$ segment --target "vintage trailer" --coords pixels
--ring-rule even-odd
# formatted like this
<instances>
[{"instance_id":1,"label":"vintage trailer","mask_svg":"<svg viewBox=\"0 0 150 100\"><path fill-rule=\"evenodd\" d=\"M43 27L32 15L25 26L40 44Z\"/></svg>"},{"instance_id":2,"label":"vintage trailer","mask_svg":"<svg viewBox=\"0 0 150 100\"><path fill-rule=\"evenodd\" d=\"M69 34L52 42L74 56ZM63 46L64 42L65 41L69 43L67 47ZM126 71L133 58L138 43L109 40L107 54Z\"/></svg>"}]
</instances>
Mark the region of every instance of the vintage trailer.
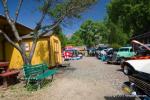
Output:
<instances>
[{"instance_id":1,"label":"vintage trailer","mask_svg":"<svg viewBox=\"0 0 150 100\"><path fill-rule=\"evenodd\" d=\"M60 65L62 62L61 47L61 43L58 37L51 32L49 33L48 33L43 37L39 39L32 59L32 64L46 63L50 66L53 67L57 65ZM18 69L22 68L23 64L23 61L21 56L18 50L16 49L7 42L1 34L0 37L0 61L8 61L10 63L9 66L10 69ZM28 54L29 54L32 44L32 39L31 37L26 35L28 33L32 31L33 30L21 24L17 23L17 27L20 35L24 36L24 39L23 39L27 55ZM7 34L11 36L12 31L10 31L11 29L6 20L3 16L0 16L0 29L6 32ZM14 38L13 35L12 38Z\"/></svg>"}]
</instances>

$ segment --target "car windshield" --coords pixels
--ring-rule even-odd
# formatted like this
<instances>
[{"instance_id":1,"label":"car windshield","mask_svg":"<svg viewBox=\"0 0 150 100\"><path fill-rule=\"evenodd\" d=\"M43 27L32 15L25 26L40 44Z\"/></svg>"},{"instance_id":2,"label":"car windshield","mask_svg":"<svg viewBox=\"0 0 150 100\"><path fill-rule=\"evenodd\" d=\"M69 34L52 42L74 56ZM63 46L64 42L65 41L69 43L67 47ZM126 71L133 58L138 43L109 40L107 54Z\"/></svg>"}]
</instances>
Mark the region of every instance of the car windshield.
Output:
<instances>
[{"instance_id":1,"label":"car windshield","mask_svg":"<svg viewBox=\"0 0 150 100\"><path fill-rule=\"evenodd\" d=\"M73 50L65 50L65 52L73 52Z\"/></svg>"},{"instance_id":2,"label":"car windshield","mask_svg":"<svg viewBox=\"0 0 150 100\"><path fill-rule=\"evenodd\" d=\"M76 50L65 50L65 52L69 52L74 54L78 54L78 51Z\"/></svg>"},{"instance_id":3,"label":"car windshield","mask_svg":"<svg viewBox=\"0 0 150 100\"><path fill-rule=\"evenodd\" d=\"M99 51L109 48L107 47L99 47L98 50L101 50Z\"/></svg>"},{"instance_id":4,"label":"car windshield","mask_svg":"<svg viewBox=\"0 0 150 100\"><path fill-rule=\"evenodd\" d=\"M122 52L123 51L129 51L129 48L121 48L118 50Z\"/></svg>"}]
</instances>

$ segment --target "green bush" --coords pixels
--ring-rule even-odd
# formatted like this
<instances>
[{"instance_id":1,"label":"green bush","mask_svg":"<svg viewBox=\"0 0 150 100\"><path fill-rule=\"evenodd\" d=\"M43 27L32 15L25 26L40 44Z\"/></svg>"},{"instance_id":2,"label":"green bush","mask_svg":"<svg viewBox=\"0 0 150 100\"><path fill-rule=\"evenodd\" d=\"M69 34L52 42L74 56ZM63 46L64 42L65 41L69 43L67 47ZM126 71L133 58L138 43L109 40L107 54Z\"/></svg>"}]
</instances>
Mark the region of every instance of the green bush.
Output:
<instances>
[{"instance_id":1,"label":"green bush","mask_svg":"<svg viewBox=\"0 0 150 100\"><path fill-rule=\"evenodd\" d=\"M117 49L121 47L122 46L116 43L114 43L110 45L111 47Z\"/></svg>"}]
</instances>

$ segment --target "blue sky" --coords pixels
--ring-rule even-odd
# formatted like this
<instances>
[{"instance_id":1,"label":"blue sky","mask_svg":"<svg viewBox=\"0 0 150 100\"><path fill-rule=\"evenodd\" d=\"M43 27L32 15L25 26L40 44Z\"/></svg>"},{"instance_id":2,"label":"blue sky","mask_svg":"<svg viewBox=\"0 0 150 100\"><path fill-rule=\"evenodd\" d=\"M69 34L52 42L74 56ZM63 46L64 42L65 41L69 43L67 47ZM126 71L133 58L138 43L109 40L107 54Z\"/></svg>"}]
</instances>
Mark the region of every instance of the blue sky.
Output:
<instances>
[{"instance_id":1,"label":"blue sky","mask_svg":"<svg viewBox=\"0 0 150 100\"><path fill-rule=\"evenodd\" d=\"M103 20L106 15L106 6L109 2L111 0L100 0L97 4L93 6L87 11L82 14L82 18L81 19L77 19L72 22L72 25L68 26L69 27L64 27L63 29L65 33L70 33L70 34L74 32L79 29L80 26L85 20L90 19L95 20L93 21L98 21Z\"/></svg>"},{"instance_id":2,"label":"blue sky","mask_svg":"<svg viewBox=\"0 0 150 100\"><path fill-rule=\"evenodd\" d=\"M75 19L71 20L70 24L63 26L62 27L64 33L67 34L71 34L73 33L80 28L80 26L85 20L90 19L95 20L93 21L98 21L103 20L106 15L106 5L111 1L109 0L99 0L99 2L93 6L91 7L90 8L90 9L80 15L82 15L82 18L80 19ZM34 27L39 18L40 14L37 10L36 8L39 4L37 3L35 4L34 0L24 0L23 6L22 7L21 12L18 19L19 23L21 23L31 28L35 28ZM17 4L17 1L19 0L8 0L8 4L10 11L10 15L13 16L14 16L14 12L16 8ZM3 14L3 11L1 3L0 4L0 14ZM51 22L48 18L44 21L47 23L51 23Z\"/></svg>"}]
</instances>

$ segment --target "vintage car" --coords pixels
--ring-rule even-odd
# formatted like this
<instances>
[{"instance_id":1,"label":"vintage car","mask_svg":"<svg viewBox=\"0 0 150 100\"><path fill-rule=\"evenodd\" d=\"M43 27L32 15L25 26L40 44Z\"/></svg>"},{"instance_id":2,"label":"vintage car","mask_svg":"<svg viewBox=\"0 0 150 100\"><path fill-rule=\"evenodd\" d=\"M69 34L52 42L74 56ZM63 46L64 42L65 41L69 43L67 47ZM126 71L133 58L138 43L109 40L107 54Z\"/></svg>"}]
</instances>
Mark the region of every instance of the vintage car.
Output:
<instances>
[{"instance_id":1,"label":"vintage car","mask_svg":"<svg viewBox=\"0 0 150 100\"><path fill-rule=\"evenodd\" d=\"M148 62L150 66L150 45L146 44L146 45L134 40L132 42L134 50L136 52L136 56L134 56L127 59L129 60L124 61L121 66L123 70L123 71L126 75L130 74L135 71L140 71L140 70L142 71L146 69L147 70L146 66L148 66L148 64L147 64ZM136 45L136 49L134 46L134 45ZM138 44L139 46L139 47L137 46Z\"/></svg>"},{"instance_id":2,"label":"vintage car","mask_svg":"<svg viewBox=\"0 0 150 100\"><path fill-rule=\"evenodd\" d=\"M82 59L83 55L80 53L79 52L79 51L73 48L74 49L68 49L64 50L64 53L63 51L64 56L63 56L65 61L72 60L77 60Z\"/></svg>"},{"instance_id":3,"label":"vintage car","mask_svg":"<svg viewBox=\"0 0 150 100\"><path fill-rule=\"evenodd\" d=\"M135 54L135 53L132 48L133 47L121 47L117 53L117 62L121 64L122 62L129 58L134 56Z\"/></svg>"},{"instance_id":4,"label":"vintage car","mask_svg":"<svg viewBox=\"0 0 150 100\"><path fill-rule=\"evenodd\" d=\"M101 52L106 51L107 51L108 47L109 49L108 45L104 45L104 44L100 46L96 49L96 57L99 59L101 59L101 54L102 56Z\"/></svg>"},{"instance_id":5,"label":"vintage car","mask_svg":"<svg viewBox=\"0 0 150 100\"><path fill-rule=\"evenodd\" d=\"M129 77L129 81L130 83L135 85L136 89L137 87L139 91L140 90L141 93L142 91L142 94L145 94L149 96L150 98L150 45L147 44L145 45L139 42L134 40L133 42L132 40L132 44L135 44L139 46L136 46L135 50L137 55L124 62L123 61L122 67L124 74L128 76Z\"/></svg>"},{"instance_id":6,"label":"vintage car","mask_svg":"<svg viewBox=\"0 0 150 100\"><path fill-rule=\"evenodd\" d=\"M96 49L94 48L88 48L87 50L88 56L95 56L96 52Z\"/></svg>"},{"instance_id":7,"label":"vintage car","mask_svg":"<svg viewBox=\"0 0 150 100\"><path fill-rule=\"evenodd\" d=\"M108 59L107 63L110 63L121 64L127 59L135 55L135 53L132 48L133 47L121 47L121 49L120 47L118 51L113 53L112 58L113 59Z\"/></svg>"}]
</instances>

